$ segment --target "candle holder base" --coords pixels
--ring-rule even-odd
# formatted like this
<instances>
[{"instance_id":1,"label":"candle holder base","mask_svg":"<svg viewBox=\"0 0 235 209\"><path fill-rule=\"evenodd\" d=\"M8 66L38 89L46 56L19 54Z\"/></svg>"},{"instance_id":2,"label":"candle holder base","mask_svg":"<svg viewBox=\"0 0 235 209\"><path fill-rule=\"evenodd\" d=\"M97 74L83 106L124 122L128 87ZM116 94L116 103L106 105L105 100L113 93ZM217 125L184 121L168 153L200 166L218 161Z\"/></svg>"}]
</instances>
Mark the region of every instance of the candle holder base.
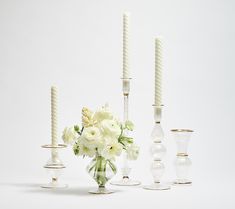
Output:
<instances>
[{"instance_id":1,"label":"candle holder base","mask_svg":"<svg viewBox=\"0 0 235 209\"><path fill-rule=\"evenodd\" d=\"M90 194L111 194L115 192L114 190L109 190L104 187L99 187L98 189L94 189L89 191Z\"/></svg>"},{"instance_id":2,"label":"candle holder base","mask_svg":"<svg viewBox=\"0 0 235 209\"><path fill-rule=\"evenodd\" d=\"M142 187L147 190L170 190L171 187L170 186L168 183L153 183L153 184Z\"/></svg>"},{"instance_id":3,"label":"candle holder base","mask_svg":"<svg viewBox=\"0 0 235 209\"><path fill-rule=\"evenodd\" d=\"M66 184L64 184L56 182L57 183L53 182L49 182L51 183L41 185L41 188L54 189L61 189L66 188L69 186Z\"/></svg>"},{"instance_id":4,"label":"candle holder base","mask_svg":"<svg viewBox=\"0 0 235 209\"><path fill-rule=\"evenodd\" d=\"M188 186L192 185L192 181L185 179L186 180L178 179L174 181L173 184L174 185L183 185L187 186L188 184Z\"/></svg>"},{"instance_id":5,"label":"candle holder base","mask_svg":"<svg viewBox=\"0 0 235 209\"><path fill-rule=\"evenodd\" d=\"M120 180L111 182L110 184L112 185L121 186L137 186L141 184L141 182L136 180L133 180L128 177L124 177Z\"/></svg>"}]
</instances>

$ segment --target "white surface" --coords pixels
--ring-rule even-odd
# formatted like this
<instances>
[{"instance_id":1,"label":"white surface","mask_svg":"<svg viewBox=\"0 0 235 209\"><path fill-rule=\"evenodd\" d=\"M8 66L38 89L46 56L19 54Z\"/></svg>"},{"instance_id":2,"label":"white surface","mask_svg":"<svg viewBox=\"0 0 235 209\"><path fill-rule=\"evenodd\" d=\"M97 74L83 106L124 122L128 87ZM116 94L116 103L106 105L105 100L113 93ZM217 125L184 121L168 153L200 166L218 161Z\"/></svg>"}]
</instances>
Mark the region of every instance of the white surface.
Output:
<instances>
[{"instance_id":1,"label":"white surface","mask_svg":"<svg viewBox=\"0 0 235 209\"><path fill-rule=\"evenodd\" d=\"M234 163L235 134L233 128L235 121L235 108L234 84L235 72L234 55L235 45L234 12L235 2L231 0L218 1L206 0L157 1L157 0L136 1L89 0L85 1L69 0L65 1L31 0L0 0L0 7L0 137L1 141L0 152L1 165L0 172L1 183L0 188L0 208L31 208L33 203L34 208L52 207L57 208L106 208L122 206L148 207L177 208L234 208L234 202L232 198L235 172ZM72 186L65 192L52 194L31 185L48 182L42 167L50 156L48 151L39 147L50 142L50 85L57 84L59 92L59 132L66 126L80 123L81 109L84 105L94 109L108 101L118 115L122 115L121 77L122 73L122 15L124 11L131 11L130 46L130 60L131 74L130 117L137 127L133 134L141 148L140 158L134 165L132 176L147 184L152 181L149 169L151 161L148 151L151 140L149 135L153 126L154 78L154 37L159 34L164 37L163 52L164 63L163 76L163 125L166 137L165 144L168 150L165 160L166 166L165 180L173 180L175 176L173 164L176 152L175 142L168 131L173 128L190 128L196 130L189 145L189 152L193 165L193 188L181 188L163 192L154 192L131 188L109 196L88 196L86 192L94 183L86 173L85 168L89 161L75 158L70 149L63 150L60 155L67 167L63 176L64 180ZM52 205L53 200L57 201L57 205Z\"/></svg>"},{"instance_id":2,"label":"white surface","mask_svg":"<svg viewBox=\"0 0 235 209\"><path fill-rule=\"evenodd\" d=\"M219 181L218 183L207 181L209 182L194 182L194 186L179 187L174 186L171 190L163 191L156 191L144 190L140 187L122 187L108 186L108 188L116 190L116 193L105 195L93 195L86 192L96 186L91 184L89 186L81 183L81 179L78 181L69 181L70 187L66 189L54 190L42 189L35 183L39 179L23 179L9 183L1 184L1 188L4 192L4 198L1 199L1 208L7 209L19 206L22 208L55 208L59 209L70 208L70 209L83 208L89 209L96 208L98 209L109 208L179 208L186 209L191 208L195 209L202 208L233 208L234 204L234 194L233 196L234 185L229 184L229 182L223 182Z\"/></svg>"}]
</instances>

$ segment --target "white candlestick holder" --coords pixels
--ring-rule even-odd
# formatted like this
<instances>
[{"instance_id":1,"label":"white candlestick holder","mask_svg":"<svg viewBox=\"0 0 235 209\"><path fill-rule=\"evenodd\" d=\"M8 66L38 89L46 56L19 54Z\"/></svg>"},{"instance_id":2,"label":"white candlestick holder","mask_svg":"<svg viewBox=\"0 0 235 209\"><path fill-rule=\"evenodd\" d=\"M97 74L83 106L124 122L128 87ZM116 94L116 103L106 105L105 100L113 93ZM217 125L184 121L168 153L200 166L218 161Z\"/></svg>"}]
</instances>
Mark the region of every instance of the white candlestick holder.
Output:
<instances>
[{"instance_id":1,"label":"white candlestick holder","mask_svg":"<svg viewBox=\"0 0 235 209\"><path fill-rule=\"evenodd\" d=\"M65 184L63 184L58 181L59 178L62 172L62 171L65 167L61 160L60 159L58 154L58 150L67 146L63 144L53 145L49 144L51 145L43 145L42 148L46 148L51 150L51 157L48 161L44 167L47 171L49 176L50 176L51 180L52 181L47 184L41 185L42 188L65 188L68 186Z\"/></svg>"},{"instance_id":2,"label":"white candlestick holder","mask_svg":"<svg viewBox=\"0 0 235 209\"><path fill-rule=\"evenodd\" d=\"M162 160L166 153L166 149L162 142L164 138L164 134L163 130L161 126L162 106L163 105L159 106L153 105L154 109L154 114L155 124L151 134L151 139L152 137L153 142L150 148L150 153L153 159L153 163L151 165L151 171L154 181L154 183L143 187L144 189L153 190L166 190L170 189L170 184L161 182L161 177L162 177L164 173L165 167L162 161Z\"/></svg>"},{"instance_id":3,"label":"white candlestick holder","mask_svg":"<svg viewBox=\"0 0 235 209\"><path fill-rule=\"evenodd\" d=\"M190 159L188 156L188 144L190 140L191 135L193 132L193 130L187 129L172 129L171 131L175 140L177 147L177 153L175 161L175 167L177 179L174 182L175 185L191 185L193 181L189 180L189 174L190 168L192 164Z\"/></svg>"},{"instance_id":4,"label":"white candlestick holder","mask_svg":"<svg viewBox=\"0 0 235 209\"><path fill-rule=\"evenodd\" d=\"M122 173L122 179L119 179L121 180L111 182L112 185L123 186L136 186L141 184L141 182L136 180L131 179L130 176L129 176L132 169L130 166L129 161L127 158L127 154L126 151L124 151L123 156L123 164L121 169ZM130 82L131 78L122 78L123 86L124 105L124 121L125 123L128 119L129 109L129 98L130 86ZM124 133L128 136L128 132Z\"/></svg>"}]
</instances>

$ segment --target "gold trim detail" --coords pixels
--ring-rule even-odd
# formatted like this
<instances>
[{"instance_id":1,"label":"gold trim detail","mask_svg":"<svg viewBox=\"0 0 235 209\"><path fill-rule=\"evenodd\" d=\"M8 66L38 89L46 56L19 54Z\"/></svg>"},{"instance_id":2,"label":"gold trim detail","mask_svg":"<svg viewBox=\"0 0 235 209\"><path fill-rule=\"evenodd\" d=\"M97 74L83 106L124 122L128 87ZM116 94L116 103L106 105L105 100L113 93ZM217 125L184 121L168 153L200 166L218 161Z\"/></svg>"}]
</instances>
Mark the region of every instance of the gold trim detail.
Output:
<instances>
[{"instance_id":1,"label":"gold trim detail","mask_svg":"<svg viewBox=\"0 0 235 209\"><path fill-rule=\"evenodd\" d=\"M64 144L60 144L53 146L55 145L49 144L45 145L42 145L42 148L65 148L68 146Z\"/></svg>"},{"instance_id":2,"label":"gold trim detail","mask_svg":"<svg viewBox=\"0 0 235 209\"><path fill-rule=\"evenodd\" d=\"M190 181L185 182L181 182L175 181L176 182L172 182L176 185L192 185L192 182Z\"/></svg>"},{"instance_id":3,"label":"gold trim detail","mask_svg":"<svg viewBox=\"0 0 235 209\"><path fill-rule=\"evenodd\" d=\"M177 153L177 156L182 157L188 157L188 154L186 153Z\"/></svg>"},{"instance_id":4,"label":"gold trim detail","mask_svg":"<svg viewBox=\"0 0 235 209\"><path fill-rule=\"evenodd\" d=\"M55 166L51 165L45 165L44 168L51 169L60 169L67 168L63 165L53 165Z\"/></svg>"},{"instance_id":5,"label":"gold trim detail","mask_svg":"<svg viewBox=\"0 0 235 209\"><path fill-rule=\"evenodd\" d=\"M131 80L132 78L131 77L127 78L123 78L122 76L121 80Z\"/></svg>"},{"instance_id":6,"label":"gold trim detail","mask_svg":"<svg viewBox=\"0 0 235 209\"><path fill-rule=\"evenodd\" d=\"M195 132L193 130L189 129L172 129L171 132Z\"/></svg>"},{"instance_id":7,"label":"gold trim detail","mask_svg":"<svg viewBox=\"0 0 235 209\"><path fill-rule=\"evenodd\" d=\"M165 106L163 104L159 105L161 106L154 104L151 106L158 108L163 108Z\"/></svg>"}]
</instances>

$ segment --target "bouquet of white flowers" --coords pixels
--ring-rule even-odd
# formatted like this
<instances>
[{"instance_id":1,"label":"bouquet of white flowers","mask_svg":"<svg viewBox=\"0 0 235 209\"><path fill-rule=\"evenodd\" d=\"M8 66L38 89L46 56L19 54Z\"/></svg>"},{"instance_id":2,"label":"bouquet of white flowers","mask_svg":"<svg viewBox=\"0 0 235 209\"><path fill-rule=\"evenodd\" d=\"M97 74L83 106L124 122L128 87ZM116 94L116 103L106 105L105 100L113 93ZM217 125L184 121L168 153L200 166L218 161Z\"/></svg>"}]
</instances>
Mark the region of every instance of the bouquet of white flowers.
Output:
<instances>
[{"instance_id":1,"label":"bouquet of white flowers","mask_svg":"<svg viewBox=\"0 0 235 209\"><path fill-rule=\"evenodd\" d=\"M120 156L123 149L126 150L128 160L136 160L138 156L139 152L139 148L133 142L133 138L125 135L127 131L133 131L133 124L131 121L127 121L123 124L114 116L107 105L94 112L84 107L82 110L82 129L78 125L69 128L65 128L63 135L63 139L65 143L73 145L73 150L75 155L80 156L86 157L87 156L93 158L91 165L87 169L88 171L97 182L100 187L104 187L105 183L113 176L109 174L111 173L116 174L116 168L113 162L116 156ZM108 171L110 171L108 175Z\"/></svg>"}]
</instances>

